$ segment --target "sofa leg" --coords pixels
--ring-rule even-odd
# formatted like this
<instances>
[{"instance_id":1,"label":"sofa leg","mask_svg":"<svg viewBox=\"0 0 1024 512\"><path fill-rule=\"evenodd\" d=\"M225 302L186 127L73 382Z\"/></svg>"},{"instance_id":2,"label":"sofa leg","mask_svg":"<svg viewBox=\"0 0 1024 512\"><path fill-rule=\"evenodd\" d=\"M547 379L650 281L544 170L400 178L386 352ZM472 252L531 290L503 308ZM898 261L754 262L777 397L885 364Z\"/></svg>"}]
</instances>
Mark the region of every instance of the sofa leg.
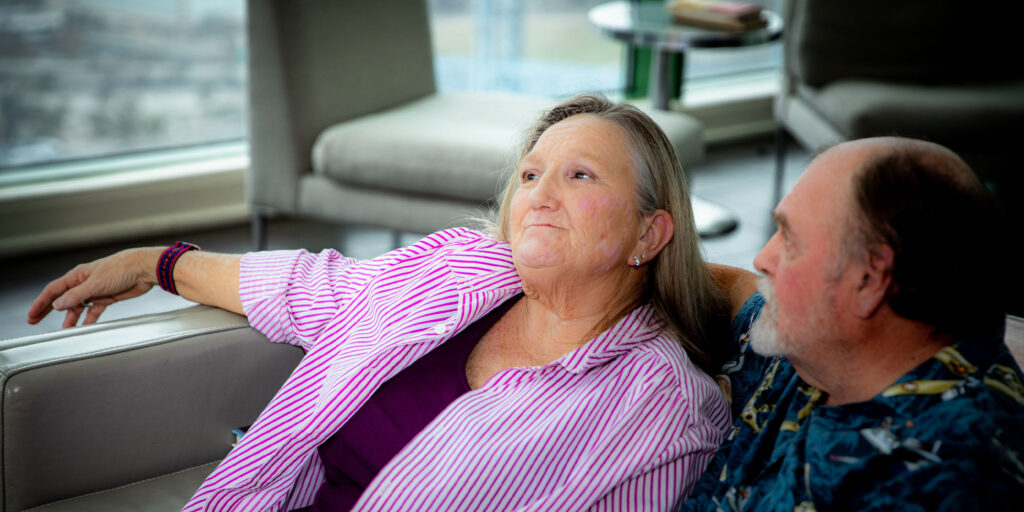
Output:
<instances>
[{"instance_id":1,"label":"sofa leg","mask_svg":"<svg viewBox=\"0 0 1024 512\"><path fill-rule=\"evenodd\" d=\"M256 251L261 251L266 248L267 236L267 218L265 214L257 210L253 212L251 224L251 240Z\"/></svg>"},{"instance_id":2,"label":"sofa leg","mask_svg":"<svg viewBox=\"0 0 1024 512\"><path fill-rule=\"evenodd\" d=\"M774 184L773 197L771 205L773 210L782 199L785 173L785 165L787 142L787 134L785 128L780 125L776 128L775 137L775 154L776 158L775 167Z\"/></svg>"}]
</instances>

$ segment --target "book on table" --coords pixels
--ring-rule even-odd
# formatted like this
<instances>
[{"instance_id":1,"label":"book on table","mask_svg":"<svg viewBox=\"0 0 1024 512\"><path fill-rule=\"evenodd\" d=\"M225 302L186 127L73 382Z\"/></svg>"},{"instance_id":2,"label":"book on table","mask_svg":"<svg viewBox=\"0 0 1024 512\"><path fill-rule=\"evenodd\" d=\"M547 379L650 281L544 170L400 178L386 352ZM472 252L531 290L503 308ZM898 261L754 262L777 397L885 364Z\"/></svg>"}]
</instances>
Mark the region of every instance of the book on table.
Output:
<instances>
[{"instance_id":1,"label":"book on table","mask_svg":"<svg viewBox=\"0 0 1024 512\"><path fill-rule=\"evenodd\" d=\"M678 23L697 26L711 29L733 31L744 31L765 27L767 22L762 15L762 9L760 5L753 3L728 0L666 0L666 7L673 15Z\"/></svg>"}]
</instances>

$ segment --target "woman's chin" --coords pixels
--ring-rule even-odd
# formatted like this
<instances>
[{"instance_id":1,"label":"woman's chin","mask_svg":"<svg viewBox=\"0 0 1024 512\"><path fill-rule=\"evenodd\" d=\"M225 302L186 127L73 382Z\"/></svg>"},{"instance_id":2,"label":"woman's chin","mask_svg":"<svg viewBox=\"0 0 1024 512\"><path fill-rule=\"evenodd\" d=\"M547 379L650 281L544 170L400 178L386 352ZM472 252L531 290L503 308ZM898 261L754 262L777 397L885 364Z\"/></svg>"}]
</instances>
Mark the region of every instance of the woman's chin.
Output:
<instances>
[{"instance_id":1,"label":"woman's chin","mask_svg":"<svg viewBox=\"0 0 1024 512\"><path fill-rule=\"evenodd\" d=\"M528 245L525 247L521 247L517 250L513 251L513 259L516 267L522 269L538 269L553 268L561 266L565 260L564 255L559 252L549 250L537 247L532 247Z\"/></svg>"}]
</instances>

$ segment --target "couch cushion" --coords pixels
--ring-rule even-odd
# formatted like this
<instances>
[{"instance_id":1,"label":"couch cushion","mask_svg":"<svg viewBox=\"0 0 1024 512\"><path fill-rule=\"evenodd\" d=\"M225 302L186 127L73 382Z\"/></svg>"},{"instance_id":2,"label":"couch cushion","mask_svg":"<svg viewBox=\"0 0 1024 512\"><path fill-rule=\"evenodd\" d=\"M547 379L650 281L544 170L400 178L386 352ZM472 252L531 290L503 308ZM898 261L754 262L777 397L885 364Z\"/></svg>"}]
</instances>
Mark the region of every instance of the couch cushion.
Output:
<instances>
[{"instance_id":1,"label":"couch cushion","mask_svg":"<svg viewBox=\"0 0 1024 512\"><path fill-rule=\"evenodd\" d=\"M989 148L1001 141L1011 141L1020 135L1024 120L1024 81L968 86L926 86L858 80L838 80L820 89L801 87L798 93L807 100L849 139L883 135L900 135L934 140L959 151L969 151L975 147Z\"/></svg>"},{"instance_id":2,"label":"couch cushion","mask_svg":"<svg viewBox=\"0 0 1024 512\"><path fill-rule=\"evenodd\" d=\"M365 188L395 191L430 197L445 197L482 203L493 198L501 185L503 173L514 165L518 146L524 133L546 108L553 106L557 101L514 95L461 93L432 95L400 107L339 124L324 131L313 148L313 167L315 173L336 181ZM675 112L649 112L672 142L683 165L694 162L703 156L703 142L700 123L691 117Z\"/></svg>"},{"instance_id":3,"label":"couch cushion","mask_svg":"<svg viewBox=\"0 0 1024 512\"><path fill-rule=\"evenodd\" d=\"M206 464L115 488L97 492L40 506L29 509L25 512L97 512L120 511L151 512L172 512L181 510L205 479L215 468L219 461L215 461Z\"/></svg>"}]
</instances>

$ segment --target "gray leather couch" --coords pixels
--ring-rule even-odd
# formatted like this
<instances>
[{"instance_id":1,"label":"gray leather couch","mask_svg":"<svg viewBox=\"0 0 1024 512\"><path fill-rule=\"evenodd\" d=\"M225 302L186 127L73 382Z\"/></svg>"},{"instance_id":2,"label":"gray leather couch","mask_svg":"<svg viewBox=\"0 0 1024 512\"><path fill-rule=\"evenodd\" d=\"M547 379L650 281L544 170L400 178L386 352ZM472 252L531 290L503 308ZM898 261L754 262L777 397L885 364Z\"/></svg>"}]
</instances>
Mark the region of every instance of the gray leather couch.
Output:
<instances>
[{"instance_id":1,"label":"gray leather couch","mask_svg":"<svg viewBox=\"0 0 1024 512\"><path fill-rule=\"evenodd\" d=\"M204 305L180 310L0 342L0 380L2 408L0 423L0 511L178 511L234 443L233 429L251 424L303 355L296 347L271 343L248 326L246 318Z\"/></svg>"},{"instance_id":2,"label":"gray leather couch","mask_svg":"<svg viewBox=\"0 0 1024 512\"><path fill-rule=\"evenodd\" d=\"M179 510L234 443L233 428L250 425L302 357L299 348L272 343L249 327L244 317L213 308L200 306L0 342L0 398L2 402L0 462L0 512L27 510L53 512L169 512ZM1006 338L1018 361L1024 360L1024 319L1009 317Z\"/></svg>"}]
</instances>

